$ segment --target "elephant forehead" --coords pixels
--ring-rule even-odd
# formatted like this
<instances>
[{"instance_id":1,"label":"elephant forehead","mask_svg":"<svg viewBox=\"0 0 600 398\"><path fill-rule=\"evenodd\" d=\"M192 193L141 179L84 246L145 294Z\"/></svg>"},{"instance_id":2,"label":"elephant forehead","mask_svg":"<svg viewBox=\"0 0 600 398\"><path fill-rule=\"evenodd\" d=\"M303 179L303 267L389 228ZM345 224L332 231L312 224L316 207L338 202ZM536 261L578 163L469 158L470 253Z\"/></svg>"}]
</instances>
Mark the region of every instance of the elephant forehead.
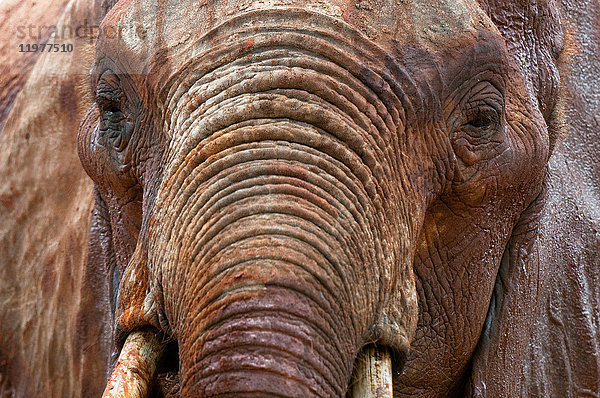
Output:
<instances>
[{"instance_id":1,"label":"elephant forehead","mask_svg":"<svg viewBox=\"0 0 600 398\"><path fill-rule=\"evenodd\" d=\"M427 0L423 1L403 0L246 0L235 1L215 0L198 0L185 3L173 0L131 0L119 2L104 20L100 33L100 43L106 46L125 50L139 56L148 56L157 51L185 45L192 41L197 42L200 37L226 21L248 12L269 11L276 9L300 9L321 14L348 24L379 44L389 48L397 43L418 45L426 48L437 49L459 36L474 36L477 31L485 30L497 32L496 28L474 0ZM298 28L310 28L313 21L298 21ZM261 23L257 16L256 25Z\"/></svg>"},{"instance_id":2,"label":"elephant forehead","mask_svg":"<svg viewBox=\"0 0 600 398\"><path fill-rule=\"evenodd\" d=\"M109 46L117 45L120 49L124 47L134 53L143 53L153 49L162 49L176 47L202 35L221 24L244 13L260 10L271 10L279 8L298 8L321 13L328 16L342 19L345 4L341 1L297 0L255 0L229 1L197 0L184 3L172 0L131 0L118 3L105 18L100 30L100 43Z\"/></svg>"},{"instance_id":3,"label":"elephant forehead","mask_svg":"<svg viewBox=\"0 0 600 398\"><path fill-rule=\"evenodd\" d=\"M436 1L421 1L411 2L412 6L407 8L410 13L409 23L415 35L414 40L421 44L437 44L440 40L444 40L467 34L474 34L480 30L485 30L498 32L495 26L479 6L476 1L468 0L440 0ZM410 33L405 31L400 27L398 32L400 40L403 34L406 35Z\"/></svg>"}]
</instances>

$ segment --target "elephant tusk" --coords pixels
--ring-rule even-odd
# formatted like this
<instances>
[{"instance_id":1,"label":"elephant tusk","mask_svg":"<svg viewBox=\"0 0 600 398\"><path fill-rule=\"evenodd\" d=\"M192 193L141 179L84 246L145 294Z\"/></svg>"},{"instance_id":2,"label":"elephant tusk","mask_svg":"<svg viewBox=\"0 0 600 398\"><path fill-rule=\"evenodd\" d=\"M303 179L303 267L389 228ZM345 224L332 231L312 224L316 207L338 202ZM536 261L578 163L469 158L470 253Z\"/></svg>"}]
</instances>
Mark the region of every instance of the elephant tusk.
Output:
<instances>
[{"instance_id":1,"label":"elephant tusk","mask_svg":"<svg viewBox=\"0 0 600 398\"><path fill-rule=\"evenodd\" d=\"M158 363L163 350L163 346L157 333L149 330L134 331L128 336L119 356L117 363L108 381L107 385L103 394L103 398L146 398L150 392L152 379L157 368Z\"/></svg>"},{"instance_id":2,"label":"elephant tusk","mask_svg":"<svg viewBox=\"0 0 600 398\"><path fill-rule=\"evenodd\" d=\"M368 346L363 349L364 356L359 361L357 365L352 393L352 398L393 398L392 377L392 365L390 351L384 347Z\"/></svg>"}]
</instances>

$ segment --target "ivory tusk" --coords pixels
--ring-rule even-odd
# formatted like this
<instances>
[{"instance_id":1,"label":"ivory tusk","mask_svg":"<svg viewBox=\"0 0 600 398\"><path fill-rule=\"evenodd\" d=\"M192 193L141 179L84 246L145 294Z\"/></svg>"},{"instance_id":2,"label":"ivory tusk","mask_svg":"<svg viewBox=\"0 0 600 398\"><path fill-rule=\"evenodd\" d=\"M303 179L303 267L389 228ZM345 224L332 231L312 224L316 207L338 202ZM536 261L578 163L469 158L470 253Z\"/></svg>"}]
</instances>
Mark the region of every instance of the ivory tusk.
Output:
<instances>
[{"instance_id":1,"label":"ivory tusk","mask_svg":"<svg viewBox=\"0 0 600 398\"><path fill-rule=\"evenodd\" d=\"M132 332L127 338L114 369L108 381L107 385L103 394L103 398L146 398L150 392L151 385L163 348L159 336L155 332L148 330Z\"/></svg>"},{"instance_id":2,"label":"ivory tusk","mask_svg":"<svg viewBox=\"0 0 600 398\"><path fill-rule=\"evenodd\" d=\"M352 398L393 398L392 377L392 367L391 356L388 349L383 347L368 346L363 349L363 355L360 359L355 370L355 378L352 393Z\"/></svg>"}]
</instances>

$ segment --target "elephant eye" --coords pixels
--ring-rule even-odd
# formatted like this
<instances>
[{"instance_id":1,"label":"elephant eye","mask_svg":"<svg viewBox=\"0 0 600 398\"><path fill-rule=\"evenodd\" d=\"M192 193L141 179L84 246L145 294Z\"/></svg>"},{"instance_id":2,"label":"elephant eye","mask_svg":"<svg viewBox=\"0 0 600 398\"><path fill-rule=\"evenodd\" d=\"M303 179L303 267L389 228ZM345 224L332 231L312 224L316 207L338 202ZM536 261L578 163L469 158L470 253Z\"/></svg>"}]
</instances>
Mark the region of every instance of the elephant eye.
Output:
<instances>
[{"instance_id":1,"label":"elephant eye","mask_svg":"<svg viewBox=\"0 0 600 398\"><path fill-rule=\"evenodd\" d=\"M462 128L476 133L480 135L483 133L488 132L497 128L500 122L500 116L497 110L488 105L483 105L465 113L465 123L462 124Z\"/></svg>"},{"instance_id":2,"label":"elephant eye","mask_svg":"<svg viewBox=\"0 0 600 398\"><path fill-rule=\"evenodd\" d=\"M477 84L471 91L472 96L464 103L460 118L460 129L474 137L485 137L499 130L502 122L502 118L504 103L501 93L490 83L485 81Z\"/></svg>"},{"instance_id":3,"label":"elephant eye","mask_svg":"<svg viewBox=\"0 0 600 398\"><path fill-rule=\"evenodd\" d=\"M119 78L110 70L103 73L99 80L96 91L96 97L95 101L100 112L100 118L98 126L99 137L105 146L109 146L118 152L124 151L131 137L132 125L126 114L122 111L123 95L119 83Z\"/></svg>"}]
</instances>

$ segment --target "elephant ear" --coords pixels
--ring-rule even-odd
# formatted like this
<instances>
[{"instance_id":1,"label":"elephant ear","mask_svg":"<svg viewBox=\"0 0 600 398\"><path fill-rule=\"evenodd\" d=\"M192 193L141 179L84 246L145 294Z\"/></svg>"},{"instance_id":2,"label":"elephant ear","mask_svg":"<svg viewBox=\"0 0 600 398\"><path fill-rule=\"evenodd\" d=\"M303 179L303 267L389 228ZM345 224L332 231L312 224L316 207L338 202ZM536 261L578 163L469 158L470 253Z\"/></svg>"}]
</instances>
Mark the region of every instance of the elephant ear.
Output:
<instances>
[{"instance_id":1,"label":"elephant ear","mask_svg":"<svg viewBox=\"0 0 600 398\"><path fill-rule=\"evenodd\" d=\"M543 191L521 216L513 231L502 258L487 318L472 363L472 368L467 387L467 395L481 397L548 396L597 396L600 391L600 346L598 342L600 310L600 257L597 189L599 185L597 143L600 138L600 124L597 119L599 105L595 94L600 92L600 82L597 78L600 68L596 52L600 49L599 10L595 1L572 2L564 0L562 7L551 0L501 1L491 0L485 4L481 3L505 38L512 61L521 69L533 104L543 115L548 128L552 153L550 157ZM559 140L560 112L570 121L563 129L567 133ZM556 88L559 71L563 87ZM548 92L560 100L548 99ZM578 37L583 45L575 44Z\"/></svg>"}]
</instances>

